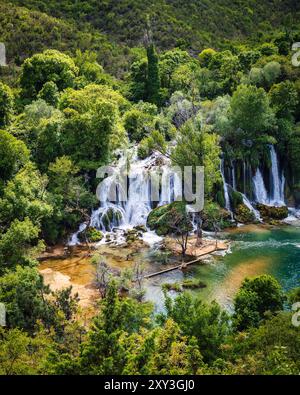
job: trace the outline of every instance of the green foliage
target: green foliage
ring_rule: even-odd
[[[290,119],[293,114],[298,103],[298,98],[297,91],[293,83],[289,81],[285,81],[278,84],[273,85],[269,91],[270,103],[274,109],[278,117]]]
[[[26,59],[22,67],[22,71],[20,79],[20,85],[22,89],[22,94],[24,98],[32,99],[36,98],[37,95],[44,86],[44,84],[51,81],[55,83],[59,91],[64,90],[65,88],[73,86],[75,77],[78,73],[78,69],[75,65],[74,61],[68,56],[56,50],[47,50],[42,53],[34,55],[30,58]]]
[[[173,302],[171,298],[166,297],[166,314],[161,316],[161,320],[164,321],[168,318],[174,320],[185,335],[196,339],[200,351],[205,361],[211,361],[217,358],[220,352],[219,347],[223,343],[230,332],[227,314],[215,303],[208,305],[204,304],[200,299],[191,297],[189,294],[185,293],[177,297]]]
[[[6,233],[2,234],[0,240],[0,271],[2,274],[5,268],[12,268],[19,264],[22,265],[26,265],[31,263],[33,258],[37,252],[43,249],[43,245],[40,241],[38,244],[39,227],[34,225],[28,218],[25,218],[23,222],[16,219],[12,222]]]
[[[124,368],[125,350],[120,340],[121,335],[126,332],[126,335],[133,333],[141,326],[145,325],[146,311],[145,306],[139,304],[135,301],[130,299],[119,300],[117,293],[116,285],[111,283],[106,294],[106,298],[102,302],[102,308],[99,316],[94,319],[93,325],[89,333],[87,340],[83,343],[80,360],[80,368],[82,373],[93,374],[121,374]]]
[[[50,105],[56,107],[58,103],[59,96],[58,89],[56,85],[53,81],[50,81],[45,83],[40,91],[37,96],[38,99],[41,99],[48,103]]]
[[[46,188],[48,181],[47,176],[42,176],[32,163],[29,162],[16,174],[14,178],[9,181],[4,189],[3,196],[0,200],[0,221],[3,227],[15,219],[23,220],[27,217],[36,224],[39,224],[44,218],[49,217],[52,213],[52,208],[49,202],[49,197]]]
[[[126,130],[131,141],[135,141],[137,142],[141,141],[144,137],[148,136],[154,129],[154,119],[152,115],[135,108],[134,108],[124,113],[124,126]]]
[[[7,316],[7,324],[8,328],[21,328],[31,333],[34,331],[38,318],[47,322],[50,318],[52,313],[50,307],[49,302],[45,299],[46,295],[50,293],[49,288],[44,285],[42,277],[38,272],[37,269],[28,267],[22,268],[18,266],[15,272],[11,272],[6,274],[0,278],[0,302],[5,303]]]
[[[243,283],[237,295],[236,295],[234,303],[235,311],[234,317],[235,325],[238,330],[242,330],[246,329],[250,326],[257,326],[265,317],[265,313],[268,312],[274,313],[282,309],[284,299],[281,287],[275,279],[268,275],[264,275],[250,279],[246,279]]]
[[[175,202],[171,203],[171,204],[159,207],[151,211],[147,219],[147,224],[151,230],[155,230],[158,235],[165,235],[175,233],[177,224],[176,222],[176,218],[183,221],[186,211],[186,206],[184,202]]]
[[[14,109],[14,97],[10,87],[4,84],[0,81],[0,128],[2,128],[8,125],[11,121]]]
[[[159,74],[158,57],[155,48],[153,44],[152,44],[147,48],[148,70],[147,74],[146,95],[147,101],[151,102],[149,103],[159,104],[160,99],[159,95],[160,87],[160,79]]]
[[[205,178],[205,192],[206,196],[209,196],[212,190],[214,184],[220,180],[220,174],[219,170],[220,166],[220,156],[219,137],[215,134],[207,132],[202,126],[200,117],[195,118],[186,122],[180,130],[177,136],[176,146],[172,151],[171,156],[173,164],[179,166],[183,169],[186,166],[193,166],[194,172],[197,166],[204,166]]]
[[[236,134],[240,137],[253,138],[266,131],[272,126],[273,119],[273,115],[269,105],[269,101],[266,93],[262,88],[258,88],[251,86],[240,85],[233,95],[230,106],[230,114],[232,125]]]
[[[150,16],[154,41],[163,49],[179,46],[185,49],[191,48],[196,52],[201,50],[207,46],[222,46],[228,44],[228,40],[244,40],[251,35],[256,45],[269,33],[273,33],[275,29],[280,27],[282,32],[286,24],[286,16],[291,7],[289,1],[277,2],[273,0],[267,3],[254,1],[248,2],[235,3],[222,0],[216,4],[210,1],[205,2],[205,6],[196,0],[188,1],[177,0],[170,3],[164,0],[151,1],[146,3],[141,0],[123,1],[117,2],[110,0],[103,2],[92,0],[84,1],[79,4],[70,0],[54,0],[49,3],[42,2],[38,0],[17,0],[17,4],[55,16],[76,22],[76,27],[85,25],[87,21],[102,32],[107,32],[112,39],[118,42],[125,43],[132,47],[139,44],[145,29],[145,22]],[[288,31],[297,26],[298,9],[294,6],[293,17],[288,24]],[[222,15],[222,23],[220,23],[220,15]],[[272,18],[269,16],[272,9]]]
[[[16,174],[21,167],[29,160],[29,152],[25,144],[21,141],[17,139],[9,133],[0,129],[0,182],[9,180],[12,176]]]
[[[24,332],[17,328],[9,330],[8,329],[0,328],[0,374],[9,376],[14,375],[26,375],[41,374],[44,372],[43,367],[43,363],[49,350],[49,339],[41,333],[33,338]]]
[[[274,220],[282,220],[288,217],[289,213],[288,211],[288,207],[285,206],[281,207],[274,207],[261,204],[257,204],[257,208],[260,213],[262,217],[266,222]]]
[[[165,153],[167,145],[163,134],[158,131],[154,130],[148,137],[144,138],[143,138],[138,147],[138,154],[139,158],[144,159],[149,156],[155,151],[162,152],[160,153]]]

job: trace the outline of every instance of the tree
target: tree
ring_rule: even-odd
[[[208,218],[211,223],[215,233],[216,249],[218,244],[218,242],[217,235],[220,230],[220,224],[222,219],[222,215],[220,210],[220,206],[219,208],[218,205],[213,202],[208,202],[205,207],[205,213],[208,217]]]
[[[208,48],[206,49],[205,49],[199,54],[199,58],[201,66],[205,68],[209,67],[209,65],[213,57],[215,56],[216,52],[214,49]]]
[[[16,219],[12,222],[7,231],[0,236],[0,273],[4,272],[5,268],[13,268],[17,265],[25,265],[30,264],[37,253],[42,251],[44,247],[43,242],[38,242],[39,231],[40,231],[39,227],[34,225],[27,217],[22,222]]]
[[[114,130],[118,115],[116,106],[108,101],[102,99],[98,99],[94,110],[82,114],[75,112],[66,120],[63,126],[63,149],[65,154],[71,157],[75,164],[80,168],[86,171],[95,170],[100,166],[107,163],[110,151],[110,138]]]
[[[260,136],[262,133],[267,131],[272,125],[274,120],[274,116],[271,110],[268,97],[264,89],[253,86],[240,85],[234,93],[231,100],[230,109],[230,118],[232,126],[238,138],[243,137],[254,138]]]
[[[145,368],[146,370],[146,374],[158,374],[163,375],[167,374],[176,375],[183,375],[196,374],[197,370],[203,363],[201,354],[195,338],[186,336],[178,324],[171,319],[167,319],[162,328],[159,328],[154,339],[153,350]]]
[[[80,169],[75,166],[72,160],[66,156],[62,156],[49,165],[48,173],[49,175],[49,183],[48,190],[51,194],[54,214],[43,222],[43,232],[48,242],[54,243],[61,237],[65,236],[65,233],[77,227],[79,223],[85,221],[90,222],[90,213],[97,200],[93,193],[89,191],[83,177],[78,175]]]
[[[15,271],[9,272],[0,278],[0,301],[6,305],[7,324],[8,328],[20,328],[32,334],[34,331],[38,320],[42,320],[45,324],[51,322],[53,317],[53,311],[49,302],[46,297],[50,292],[49,287],[44,285],[42,276],[38,272],[36,268],[17,266]]]
[[[171,153],[171,157],[173,164],[179,166],[184,170],[184,166],[192,166],[194,174],[197,166],[204,166],[205,182],[205,195],[210,196],[214,184],[220,180],[220,154],[219,137],[215,134],[206,132],[205,128],[202,125],[201,118],[198,116],[186,122],[180,130],[177,136],[176,146]]]
[[[8,226],[15,219],[23,220],[28,217],[35,225],[40,225],[43,219],[51,216],[52,212],[52,206],[49,199],[49,195],[46,189],[48,182],[48,178],[40,173],[31,162],[28,162],[7,184],[0,199],[0,222],[4,228]]]
[[[82,373],[89,374],[122,374],[124,367],[124,362],[126,354],[123,344],[120,340],[122,336],[125,332],[127,336],[139,330],[140,327],[144,326],[145,319],[149,313],[148,307],[131,299],[120,300],[118,297],[116,284],[112,281],[106,292],[106,296],[101,303],[101,311],[98,317],[95,318],[91,329],[86,340],[83,344],[80,359],[80,368]]]
[[[188,239],[189,235],[193,228],[190,216],[184,203],[178,203],[175,211],[174,209],[170,214],[170,220],[168,225],[170,230],[170,233],[174,235],[177,243],[181,249],[182,260],[184,260],[186,256],[186,252],[188,247]]]
[[[158,58],[153,42],[147,48],[148,70],[146,90],[147,92],[147,101],[158,105],[160,101],[160,82],[159,71]]]
[[[192,60],[187,52],[177,48],[171,50],[164,52],[160,57],[159,65],[159,69],[161,84],[162,88],[166,88],[169,89],[171,85],[172,76],[174,72],[179,66],[184,65]]]
[[[270,103],[274,109],[276,113],[277,117],[291,119],[294,112],[298,103],[298,95],[295,86],[291,81],[285,81],[278,84],[273,85],[269,91]]]
[[[36,98],[38,94],[47,82],[51,81],[56,84],[59,91],[61,91],[68,87],[72,87],[74,83],[75,78],[78,73],[78,69],[75,65],[74,61],[68,56],[56,50],[47,50],[42,53],[36,54],[30,58],[26,59],[22,66],[20,81],[20,85],[22,89],[23,98],[32,99]]]
[[[278,282],[272,277],[268,275],[264,275],[249,279],[245,279],[239,291],[234,300],[234,310],[235,308],[234,319],[235,326],[239,331],[252,327],[258,326],[261,321],[265,318],[265,313],[269,311],[273,313],[283,309],[284,296],[281,288]]]
[[[14,107],[14,97],[12,92],[10,88],[6,85],[0,81],[0,128],[6,127],[6,126],[10,124],[12,118]]]
[[[6,181],[8,180],[19,171],[19,170],[29,159],[29,151],[24,143],[16,138],[7,131],[0,130],[0,181]]]
[[[126,130],[131,141],[135,141],[137,142],[141,141],[144,137],[149,135],[154,129],[154,117],[148,113],[147,113],[135,108],[134,108],[124,113],[124,126]]]
[[[59,94],[57,86],[53,81],[49,81],[44,84],[42,88],[39,92],[37,96],[38,99],[42,99],[50,105],[56,107],[58,103],[59,98]]]
[[[210,305],[203,303],[200,298],[196,298],[187,293],[183,293],[174,300],[167,296],[165,301],[166,313],[161,316],[160,319],[163,323],[166,319],[171,319],[175,321],[185,336],[194,337],[205,362],[212,362],[221,356],[220,346],[225,342],[227,337],[230,333],[229,318],[226,312],[221,310],[220,306],[215,302]]]
[[[40,334],[33,338],[29,337],[28,334],[16,328],[8,330],[0,327],[0,375],[32,375],[45,373],[43,369],[43,364],[46,358],[49,348],[49,339]]]

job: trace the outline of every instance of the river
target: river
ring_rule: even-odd
[[[209,260],[206,265],[198,266],[194,266],[184,273],[178,271],[169,273],[153,280],[148,283],[146,297],[155,303],[157,310],[163,309],[161,285],[165,282],[181,282],[184,278],[195,277],[200,279],[208,286],[203,289],[192,291],[205,301],[210,301],[215,300],[223,307],[230,311],[232,310],[233,298],[245,278],[262,274],[269,274],[275,277],[280,283],[285,291],[300,286],[300,228],[292,226],[285,226],[273,228],[262,226],[246,226],[224,234],[221,236],[231,241],[231,250],[224,256],[217,256]],[[171,292],[174,296],[176,292]]]

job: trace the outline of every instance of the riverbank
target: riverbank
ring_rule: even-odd
[[[78,293],[80,300],[79,304],[83,309],[90,308],[94,308],[100,297],[99,293],[95,285],[96,267],[92,262],[92,257],[96,254],[100,256],[115,273],[119,274],[126,269],[133,269],[137,262],[143,263],[144,276],[147,276],[153,272],[168,269],[172,269],[176,264],[181,264],[182,262],[180,247],[173,238],[167,237],[158,244],[151,246],[139,240],[130,245],[116,246],[107,244],[99,245],[94,244],[89,247],[83,245],[67,248],[61,245],[50,248],[43,254],[39,258],[40,263],[39,270],[45,281],[53,291],[72,286],[72,290],[73,294]],[[201,241],[201,245],[197,245],[197,240],[195,236],[191,236],[188,241],[185,261],[190,261],[196,259],[200,255],[202,263],[216,251],[225,252],[229,246],[224,240],[204,239]]]

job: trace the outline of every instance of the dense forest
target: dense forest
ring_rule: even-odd
[[[164,286],[164,310],[157,312],[145,297],[142,287],[129,272],[115,273],[102,262],[101,251],[90,249],[90,244],[104,240],[110,241],[112,224],[120,226],[122,212],[111,208],[102,215],[99,226],[90,219],[98,206],[96,172],[100,166],[115,163],[124,149],[136,150],[139,162],[157,154],[178,166],[205,166],[205,205],[197,221],[198,237],[204,231],[217,233],[240,224],[266,223],[271,226],[282,226],[280,221],[288,217],[288,207],[296,210],[300,205],[300,68],[292,64],[293,44],[300,41],[300,10],[298,1],[209,1],[127,0],[117,1],[74,1],[0,0],[0,42],[5,44],[7,65],[0,66],[0,301],[6,308],[6,327],[0,327],[0,374],[274,374],[300,374],[300,328],[293,324],[293,304],[300,301],[300,288],[286,291],[276,279],[267,274],[244,279],[234,298],[232,311],[183,291],[174,299]],[[84,222],[88,226],[78,235],[82,244],[86,243],[97,271],[96,288],[101,291],[92,316],[79,306],[79,297],[70,287],[53,291],[39,272],[40,256],[57,245],[67,245],[70,237]],[[174,237],[192,232],[194,219],[187,216],[185,203],[168,202],[147,212],[147,222],[133,224],[149,228],[160,236]],[[191,281],[182,288],[197,288],[196,282]],[[128,244],[136,233],[125,233]],[[181,243],[183,257],[187,253]]]

